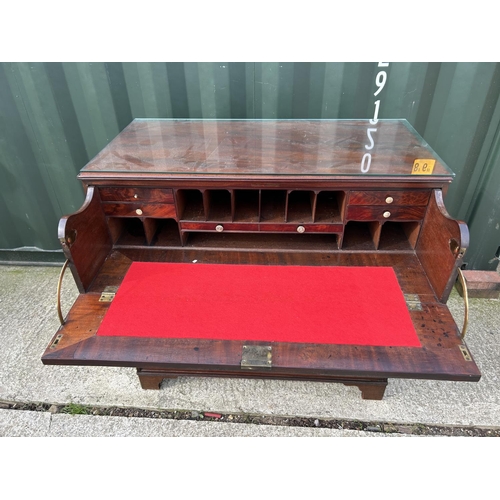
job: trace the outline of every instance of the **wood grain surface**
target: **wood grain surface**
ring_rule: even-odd
[[[379,120],[372,150],[372,159],[370,171],[363,175],[360,168],[362,157],[366,153],[368,120],[157,120],[144,120],[135,120],[116,138],[85,166],[82,173],[105,172],[152,174],[156,173],[171,174],[196,173],[198,177],[224,175],[296,175],[301,176],[359,175],[363,177],[382,175],[394,175],[412,177],[411,173],[414,160],[418,158],[435,158],[436,162],[432,176],[452,177],[451,173],[421,138],[413,131],[405,120]]]
[[[431,197],[426,215],[416,247],[416,252],[424,271],[432,285],[439,300],[445,303],[457,278],[457,270],[462,264],[464,255],[469,245],[469,232],[465,223],[451,218],[445,208],[441,191],[435,191]]]

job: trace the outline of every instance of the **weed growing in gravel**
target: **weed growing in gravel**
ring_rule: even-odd
[[[61,409],[61,413],[65,413],[74,415],[77,414],[89,414],[89,413],[88,409],[84,406],[78,404],[70,403],[68,405]]]

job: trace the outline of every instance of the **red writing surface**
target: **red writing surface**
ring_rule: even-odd
[[[145,337],[190,338],[274,342],[288,342],[388,346],[421,346],[394,271],[389,267],[269,266],[189,263],[157,263],[133,262],[127,273],[96,335]]]

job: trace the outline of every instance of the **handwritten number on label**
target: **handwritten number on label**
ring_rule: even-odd
[[[414,171],[416,172],[419,171],[420,167],[420,165],[419,163],[415,163],[414,167]],[[429,164],[425,163],[422,166],[422,172],[426,172]]]
[[[412,174],[429,175],[433,173],[434,168],[436,161],[433,159],[415,159],[412,169]]]

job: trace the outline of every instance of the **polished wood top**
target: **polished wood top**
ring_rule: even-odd
[[[92,177],[96,173],[152,174],[156,175],[209,177],[266,176],[278,177],[283,176],[358,177],[397,177],[425,179],[438,178],[449,181],[454,175],[430,147],[417,133],[406,120],[380,120],[374,126],[367,120],[190,120],[168,119],[135,119],[91,161],[81,171],[80,178]],[[414,159],[436,159],[434,171],[429,175],[412,175]],[[364,154],[371,155],[371,163],[365,158],[364,168],[368,172],[362,172],[362,162]]]

